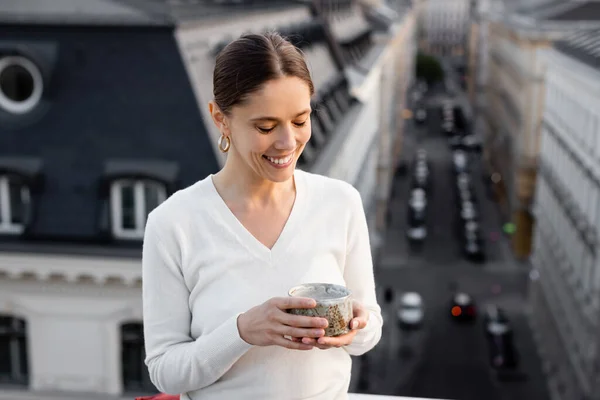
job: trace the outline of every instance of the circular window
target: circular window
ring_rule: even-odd
[[[18,114],[28,112],[34,108],[39,102],[42,96],[43,88],[43,81],[41,73],[35,64],[29,60],[18,56],[0,57],[0,107],[9,112]]]

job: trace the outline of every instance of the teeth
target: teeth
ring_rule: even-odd
[[[292,156],[293,155],[291,155],[284,158],[282,158],[266,157],[269,161],[275,164],[281,165],[286,164],[291,160]]]

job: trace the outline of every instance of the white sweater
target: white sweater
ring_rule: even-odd
[[[162,393],[181,394],[181,400],[267,400],[310,399],[329,400],[346,399],[351,373],[351,355],[361,355],[374,347],[381,337],[382,317],[376,298],[372,262],[366,219],[359,192],[345,182],[296,170],[296,200],[287,223],[273,248],[268,249],[246,230],[229,209],[216,190],[210,176],[175,194],[149,214],[143,248],[143,307],[146,360],[152,382]],[[326,350],[297,351],[275,346],[262,347],[250,345],[241,339],[237,327],[237,315],[273,297],[286,296],[290,287],[309,282],[325,282],[345,285],[353,292],[353,298],[363,303],[371,313],[367,327],[359,332],[350,346]]]

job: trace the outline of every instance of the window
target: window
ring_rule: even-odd
[[[126,239],[140,239],[143,237],[147,216],[152,210],[166,199],[166,191],[165,186],[157,181],[148,180],[120,179],[112,183],[110,196],[111,200],[112,222],[112,230],[115,237]]]
[[[26,185],[21,184],[19,180],[8,175],[0,176],[0,233],[21,234],[24,229],[26,221],[26,215],[31,202],[29,189]]]
[[[144,362],[145,354],[143,332],[143,325],[140,323],[126,323],[121,326],[121,339],[122,375],[123,389],[127,391],[151,392],[155,393],[158,392],[150,380],[148,370]]]
[[[32,62],[24,57],[16,56],[7,56],[0,59],[0,108],[14,114],[20,114],[29,112],[38,104],[42,97],[43,89],[43,81],[41,73],[37,66]]]
[[[26,321],[15,317],[4,315],[0,315],[0,384],[11,384],[28,385],[28,361],[26,339]]]

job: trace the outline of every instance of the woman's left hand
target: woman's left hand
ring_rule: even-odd
[[[332,348],[339,348],[351,344],[358,331],[366,327],[369,316],[368,312],[364,306],[355,300],[353,303],[353,317],[349,324],[350,326],[350,332],[346,334],[334,337],[322,337],[317,340],[314,338],[298,338],[297,341],[302,341],[302,343],[309,344],[324,350]]]

